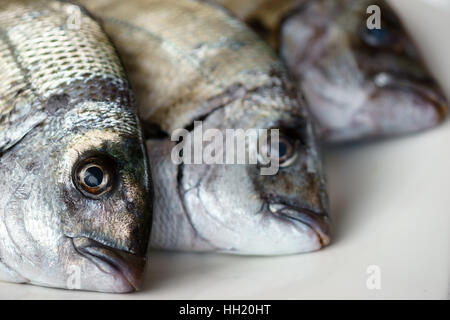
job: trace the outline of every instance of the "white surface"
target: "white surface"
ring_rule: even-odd
[[[252,299],[345,298],[368,299],[394,298],[415,299],[448,298],[450,278],[450,168],[450,121],[437,129],[423,134],[375,143],[327,149],[326,154],[334,231],[333,244],[326,249],[316,253],[284,257],[241,257],[217,255],[154,252],[151,256],[147,284],[143,292],[123,295],[111,295],[50,289],[26,285],[0,283],[0,298],[21,299],[25,298],[72,299],[78,298],[95,299],[217,299]],[[450,29],[450,0],[394,0],[425,53],[425,57],[450,96],[450,42],[447,34]],[[381,290],[369,290],[366,285],[368,275],[366,271],[369,265],[378,265],[381,270]]]

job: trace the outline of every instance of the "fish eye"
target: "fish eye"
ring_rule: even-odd
[[[376,29],[369,29],[366,27],[363,28],[362,37],[363,41],[370,46],[375,47],[383,47],[391,45],[393,42],[393,38],[390,33],[386,28]]]
[[[279,163],[280,167],[286,167],[292,164],[296,158],[297,156],[297,151],[296,149],[297,143],[288,137],[283,135],[280,135],[279,140]]]
[[[282,168],[287,167],[293,164],[297,158],[298,152],[298,147],[300,143],[300,140],[294,139],[287,135],[283,133],[278,133],[278,141],[274,141],[271,134],[269,134],[268,141],[266,141],[267,145],[266,147],[259,146],[258,151],[258,162],[263,165],[267,164],[268,160],[269,162],[271,157],[273,160],[276,156],[278,159],[278,165]],[[272,154],[271,148],[273,143],[277,143],[278,147],[278,154]]]
[[[114,173],[114,168],[113,161],[106,157],[90,157],[82,160],[75,166],[75,170],[73,176],[74,181],[77,188],[82,194],[90,198],[99,199],[102,195],[111,190],[113,185]]]
[[[292,164],[295,160],[297,156],[297,141],[292,139],[287,136],[283,134],[279,134],[278,139],[278,163],[280,167],[286,167]],[[268,145],[269,149],[264,150],[260,150],[259,154],[258,159],[263,159],[267,158],[266,153],[270,153],[270,157],[275,157],[275,155],[272,155],[270,148],[271,145]]]

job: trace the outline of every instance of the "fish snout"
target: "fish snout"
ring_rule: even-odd
[[[380,92],[385,92],[385,95],[391,97],[391,101],[402,101],[403,108],[399,110],[403,121],[417,121],[417,126],[422,126],[417,129],[425,129],[429,127],[433,127],[437,122],[441,122],[447,115],[449,111],[449,103],[444,93],[437,83],[431,78],[426,77],[421,79],[406,75],[393,72],[381,72],[374,76],[373,81]],[[419,119],[426,118],[426,112],[432,115],[432,118],[437,119],[432,123],[423,120],[407,119],[417,114]],[[410,109],[411,110],[404,110],[407,101]],[[377,95],[382,96],[382,94]]]
[[[146,262],[146,257],[135,254],[118,249],[110,247],[89,238],[83,237],[75,237],[73,241],[74,246],[79,253],[95,265],[99,271],[104,274],[109,275],[113,282],[111,285],[112,291],[118,293],[138,291],[142,285]]]
[[[269,211],[273,214],[282,219],[291,223],[295,226],[301,225],[309,230],[309,234],[314,237],[318,245],[317,250],[322,248],[330,243],[330,227],[328,215],[324,213],[317,213],[311,210],[279,203],[271,203],[269,206]]]

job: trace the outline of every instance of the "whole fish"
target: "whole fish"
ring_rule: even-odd
[[[327,142],[340,142],[410,133],[434,127],[444,119],[448,112],[448,103],[440,88],[430,74],[421,59],[419,51],[401,23],[400,19],[385,1],[362,0],[258,0],[249,2],[230,0],[218,0],[224,5],[253,27],[270,43],[278,49],[291,74],[295,78],[307,101],[311,113],[317,124],[320,138]]]
[[[151,223],[151,209],[152,193],[147,157],[133,98],[126,76],[114,48],[97,22],[80,7],[66,2],[33,0],[16,0],[0,2],[0,66],[3,71],[0,83],[0,280],[63,288],[112,292],[129,292],[139,288],[142,277]]]
[[[94,14],[99,16],[122,57],[137,97],[141,117],[151,129],[151,137],[147,142],[155,185],[154,220],[151,242],[152,247],[176,250],[213,251],[241,254],[285,254],[317,250],[329,243],[328,203],[322,166],[309,116],[305,107],[279,60],[269,47],[244,25],[222,8],[210,2],[186,0],[112,1],[80,1]],[[279,172],[274,175],[261,175],[257,164],[174,164],[171,154],[176,144],[167,137],[183,127],[193,135],[196,131],[195,120],[200,120],[204,129],[213,128],[223,133],[228,129],[280,129]]]

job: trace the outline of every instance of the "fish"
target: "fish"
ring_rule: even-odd
[[[251,30],[222,7],[207,1],[176,0],[122,1],[77,1],[102,21],[105,29],[119,51],[135,92],[140,116],[146,130],[147,144],[155,191],[153,227],[150,244],[152,248],[179,251],[212,252],[246,255],[277,255],[317,251],[330,243],[330,221],[325,177],[320,149],[317,145],[315,131],[305,104],[274,51]],[[171,154],[179,141],[171,139],[177,130],[185,130],[189,133],[183,138],[194,140],[199,127],[206,130],[213,129],[225,136],[226,130],[278,130],[280,151],[276,156],[281,168],[275,175],[261,175],[259,164],[199,163],[175,162]],[[212,142],[202,144],[206,149]]]
[[[358,0],[346,0],[342,1],[330,0],[285,0],[279,1],[259,0],[248,3],[232,0],[219,0],[219,2],[248,23],[252,27],[277,50],[297,85],[302,90],[318,129],[319,139],[324,143],[331,144],[371,140],[414,133],[433,128],[447,118],[449,106],[448,100],[440,87],[428,69],[419,50],[398,16],[386,1]]]
[[[119,293],[135,291],[141,287],[147,258],[147,250],[151,229],[153,188],[142,130],[137,114],[134,96],[117,52],[98,22],[82,8],[69,2],[33,0],[15,0],[0,2],[0,66],[3,71],[0,88],[0,280],[58,288]]]

